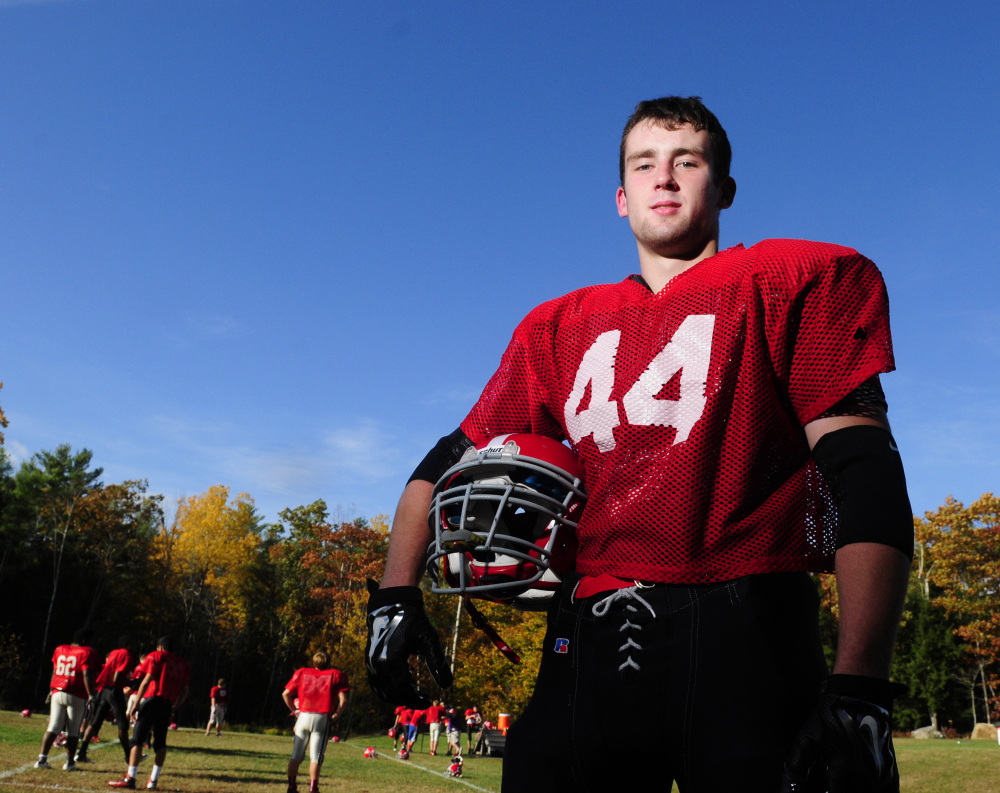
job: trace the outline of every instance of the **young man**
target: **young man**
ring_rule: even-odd
[[[406,750],[411,751],[418,738],[419,732],[425,716],[425,710],[421,709],[415,709],[412,713],[407,733]]]
[[[206,736],[210,735],[213,724],[216,726],[216,735],[221,737],[221,732],[226,712],[228,700],[228,696],[225,679],[219,679],[217,685],[210,690],[210,698],[211,704],[210,717],[206,729]]]
[[[395,716],[394,723],[390,731],[394,743],[393,748],[395,752],[398,748],[398,741],[402,740],[405,749],[407,730],[405,726],[401,724],[401,716],[403,712],[407,710],[406,705],[400,705],[395,708],[394,715]]]
[[[171,652],[172,640],[165,636],[158,639],[156,651],[149,653],[139,666],[138,670],[144,676],[137,690],[138,714],[133,732],[126,776],[108,782],[109,787],[135,789],[139,763],[142,757],[142,748],[152,735],[152,747],[154,751],[154,765],[146,785],[146,789],[156,789],[165,760],[167,748],[166,740],[173,713],[183,702],[189,693],[190,664],[179,656]],[[131,718],[134,705],[130,705],[126,717]]]
[[[602,740],[622,714],[636,718],[654,705],[667,730],[639,738],[640,776],[668,788],[673,777],[683,790],[876,792],[899,790],[889,728],[893,689],[888,673],[912,555],[912,519],[899,455],[888,426],[878,374],[894,369],[884,285],[875,265],[848,247],[777,239],[718,252],[719,215],[736,197],[725,130],[698,98],[667,97],[640,103],[622,132],[616,205],[636,239],[640,272],[616,284],[585,288],[539,306],[518,326],[498,370],[459,429],[439,442],[407,483],[395,517],[385,576],[369,600],[368,674],[374,689],[389,700],[420,703],[406,666],[409,653],[422,653],[439,685],[451,684],[450,670],[417,588],[431,535],[426,522],[434,481],[469,449],[504,433],[532,433],[570,442],[579,457],[588,498],[577,528],[576,568],[553,599],[538,680],[531,703],[509,731],[504,758],[504,791],[598,790],[616,785],[615,752]],[[818,637],[816,591],[806,572],[836,569],[840,606],[838,653],[833,675],[827,677]],[[747,728],[716,739],[718,714]]]
[[[283,700],[296,719],[292,756],[287,769],[288,793],[297,793],[297,775],[307,747],[310,754],[310,793],[319,793],[318,781],[331,726],[339,720],[348,702],[349,687],[346,675],[340,670],[329,667],[329,658],[325,652],[316,652],[313,657],[313,668],[301,668],[296,670],[282,693]],[[297,696],[299,701],[297,708],[294,700]]]
[[[452,710],[446,716],[446,733],[448,744],[448,752],[449,756],[461,755],[460,737],[461,733],[457,714]]]
[[[473,745],[473,735],[478,733],[482,724],[482,717],[477,706],[475,705],[465,710],[464,714],[467,736],[467,752],[472,755]]]
[[[400,745],[401,749],[406,750],[409,742],[409,735],[414,713],[414,709],[409,707],[405,707],[397,713],[397,720],[396,735],[400,740]],[[396,747],[396,742],[394,738],[394,751]]]
[[[440,702],[436,700],[424,712],[424,717],[428,726],[429,740],[429,756],[436,756],[438,743],[442,732],[442,715],[445,709]]]
[[[67,734],[66,746],[67,758],[63,767],[67,771],[78,771],[74,758],[79,738],[79,730],[86,705],[95,693],[92,681],[92,670],[100,663],[97,651],[85,644],[91,640],[92,632],[89,628],[81,628],[75,632],[72,644],[58,646],[52,655],[53,673],[50,683],[51,710],[49,723],[43,738],[41,749],[34,768],[51,768],[48,762],[48,755],[58,734],[65,729]]]
[[[124,690],[135,665],[136,642],[131,636],[125,635],[120,638],[118,648],[111,651],[107,656],[103,667],[96,680],[97,700],[76,756],[76,763],[90,763],[87,753],[92,737],[97,735],[109,711],[113,712],[121,746],[128,765],[130,749],[128,735],[129,725]]]

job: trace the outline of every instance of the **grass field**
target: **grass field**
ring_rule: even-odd
[[[284,791],[286,769],[292,742],[290,737],[227,732],[221,738],[205,736],[203,730],[183,729],[168,734],[168,754],[158,790],[172,793],[272,793]],[[442,776],[449,763],[446,757],[414,753],[411,760],[404,762],[392,759],[391,739],[384,736],[354,737],[345,743],[329,743],[321,776],[321,793],[378,793],[405,788],[408,793],[461,793],[475,790],[500,791],[500,759],[478,757],[466,759],[462,781]],[[0,791],[54,790],[108,793],[106,781],[124,773],[123,757],[118,745],[94,744],[89,756],[95,762],[80,767],[85,770],[72,775],[62,770],[66,752],[54,749],[49,758],[54,770],[28,769],[12,775],[4,774],[34,761],[47,720],[40,715],[25,720],[17,713],[0,711]],[[151,765],[151,757],[140,766],[139,786],[144,788]],[[382,756],[374,762],[362,756],[367,745],[375,745]],[[307,762],[299,774],[299,790],[308,791]],[[107,724],[101,734],[115,735]]]
[[[221,738],[205,737],[203,731],[183,729],[169,734],[170,747],[159,790],[173,793],[272,793],[283,790],[291,739],[287,737],[229,732]],[[500,761],[492,758],[468,758],[462,780],[453,780],[443,776],[448,760],[415,752],[409,762],[391,759],[391,740],[384,736],[352,738],[349,742],[330,743],[321,778],[322,793],[379,793],[406,788],[407,793],[459,793],[471,791],[500,791]],[[16,713],[0,711],[0,791],[60,790],[66,793],[108,791],[106,781],[123,773],[122,753],[117,745],[95,744],[90,756],[96,762],[71,775],[61,770],[66,754],[56,749],[50,756],[54,770],[18,769],[33,762],[47,721],[41,715],[25,720]],[[1000,790],[1000,746],[991,741],[961,741],[896,739],[903,793],[993,793]],[[362,757],[366,745],[375,745],[383,756],[374,761]],[[144,787],[152,759],[147,759],[140,768],[139,787]],[[300,779],[300,791],[309,789],[304,764]]]

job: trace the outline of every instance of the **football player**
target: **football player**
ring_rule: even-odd
[[[282,699],[296,718],[292,755],[287,768],[288,793],[297,793],[297,775],[307,747],[310,753],[309,777],[310,781],[309,793],[319,793],[318,780],[331,727],[340,719],[347,705],[349,690],[347,677],[342,671],[329,667],[329,656],[320,650],[313,655],[313,668],[301,668],[295,671],[282,693]]]
[[[217,685],[212,687],[210,691],[210,703],[211,705],[210,716],[206,729],[206,736],[210,735],[213,724],[216,726],[216,735],[221,737],[221,732],[227,708],[228,700],[228,693],[225,679],[219,679]]]
[[[103,722],[109,711],[113,713],[121,746],[125,754],[126,765],[128,763],[130,749],[128,735],[129,721],[126,715],[127,709],[124,690],[135,664],[136,640],[126,634],[119,639],[119,647],[111,651],[107,656],[103,667],[96,680],[97,698],[92,717],[85,730],[76,757],[77,763],[90,763],[87,753],[91,740],[98,735]]]
[[[503,433],[530,433],[568,442],[579,457],[588,501],[578,520],[576,564],[552,602],[539,675],[531,702],[509,731],[504,758],[503,791],[609,790],[617,784],[616,751],[605,740],[623,714],[636,719],[653,705],[663,718],[665,733],[639,737],[636,775],[668,790],[674,778],[683,790],[883,793],[899,787],[890,729],[893,694],[889,668],[913,550],[912,519],[899,452],[889,429],[879,375],[894,369],[885,286],[876,265],[849,247],[798,240],[769,240],[719,251],[719,219],[736,197],[728,135],[699,98],[667,97],[640,103],[622,131],[616,206],[636,239],[640,271],[617,283],[584,288],[538,306],[518,325],[497,371],[468,416],[426,456],[405,488],[395,516],[385,575],[369,601],[368,673],[374,690],[388,700],[422,705],[406,664],[409,654],[422,655],[440,686],[451,684],[451,669],[424,612],[419,584],[432,534],[426,522],[435,482],[474,446],[484,455]],[[840,609],[836,665],[828,675],[819,641],[817,592],[807,573],[836,570]],[[718,740],[717,720],[742,726]]]
[[[429,756],[436,756],[442,729],[442,715],[445,709],[439,701],[435,700],[430,707],[425,710],[425,720],[428,725],[429,739]]]
[[[66,741],[67,759],[63,767],[67,771],[78,771],[74,758],[79,738],[79,730],[87,702],[95,695],[92,672],[100,663],[97,651],[87,645],[92,636],[92,629],[82,628],[75,633],[71,644],[57,646],[52,655],[53,673],[50,683],[50,696],[51,706],[50,719],[34,768],[52,768],[48,762],[48,755],[59,733],[65,729],[67,736]]]
[[[156,650],[146,655],[135,671],[143,675],[135,694],[135,701],[139,705],[129,704],[126,717],[132,719],[134,709],[138,711],[131,740],[127,772],[123,777],[107,782],[108,786],[115,788],[135,789],[139,765],[141,761],[143,745],[152,737],[152,747],[154,751],[154,764],[146,785],[146,789],[156,789],[165,760],[167,748],[166,740],[173,713],[189,695],[190,666],[186,660],[171,652],[172,642],[170,637],[165,636],[158,639]]]

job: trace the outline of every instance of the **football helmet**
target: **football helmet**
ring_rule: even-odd
[[[365,758],[372,759],[377,759],[378,755],[376,750],[374,746],[369,746],[365,749],[364,754]]]
[[[441,477],[434,487],[428,520],[435,536],[428,550],[427,568],[432,577],[432,592],[467,595],[530,609],[544,609],[563,575],[572,570],[575,561],[577,520],[587,498],[581,483],[582,470],[574,450],[546,436],[522,433],[499,436],[466,451],[461,460]]]

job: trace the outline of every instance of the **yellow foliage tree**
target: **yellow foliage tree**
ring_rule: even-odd
[[[542,645],[546,631],[546,613],[522,611],[511,606],[477,600],[476,605],[504,641],[516,651],[522,660],[519,664],[514,664],[501,654],[486,635],[470,624],[456,660],[456,682],[454,692],[449,692],[448,697],[468,706],[473,704],[478,705],[485,719],[496,723],[499,712],[509,713],[515,718],[523,712],[533,691],[542,655]],[[466,614],[462,616],[463,622],[471,623]]]
[[[995,693],[1000,684],[1000,500],[991,493],[986,493],[967,507],[951,497],[935,512],[929,512],[915,525],[919,552],[922,548],[923,574],[943,592],[934,600],[963,623],[955,633],[966,642],[966,649],[977,664],[984,697],[990,704],[994,715],[1000,710],[1000,697]]]
[[[162,556],[169,555],[168,572],[172,587],[183,599],[186,621],[190,622],[199,610],[229,637],[236,636],[246,625],[249,618],[247,592],[252,583],[249,579],[257,547],[261,541],[253,499],[243,492],[230,501],[228,487],[216,484],[201,495],[179,499],[174,525],[159,538],[159,549]]]

